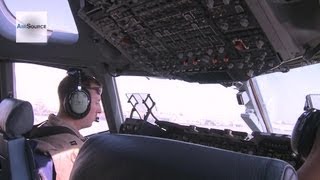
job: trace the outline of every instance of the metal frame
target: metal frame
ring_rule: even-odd
[[[239,89],[241,93],[241,91],[245,91],[249,97],[249,101],[245,104],[246,108],[246,112],[242,114],[241,115],[242,118],[253,131],[267,132],[272,133],[273,131],[272,125],[269,118],[267,110],[265,105],[256,79],[252,78],[253,79],[250,79],[246,82],[244,82],[242,87],[237,89]]]
[[[120,125],[124,122],[122,110],[121,106],[117,87],[115,78],[106,73],[102,73],[105,75],[98,77],[103,80],[102,83],[103,83],[102,102],[105,111],[107,122],[108,122],[109,130],[112,133],[118,133],[120,129]]]
[[[266,128],[267,132],[271,132],[272,134],[273,130],[272,125],[268,114],[266,106],[262,97],[261,92],[259,88],[257,80],[254,78],[252,79],[250,79],[249,82],[250,82],[254,97],[256,101],[257,107],[258,108],[257,110],[261,115],[262,120]]]
[[[12,97],[12,96],[14,97],[16,93],[15,92],[15,80],[14,65],[12,62],[6,61],[1,61],[0,59],[0,83],[1,81],[0,90],[0,98],[3,99],[10,96]]]

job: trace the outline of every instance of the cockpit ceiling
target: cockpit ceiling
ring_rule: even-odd
[[[86,0],[79,12],[80,17],[100,35],[102,40],[115,47],[128,61],[126,65],[119,66],[115,73],[118,75],[141,71],[160,77],[186,80],[191,82],[212,83],[243,81],[261,74],[279,71],[286,71],[292,68],[309,64],[317,63],[316,52],[312,47],[317,45],[320,35],[319,30],[305,29],[296,26],[290,21],[280,17],[275,7],[282,6],[282,15],[293,6],[301,4],[301,0],[287,1],[275,0],[271,1],[263,0],[153,0]],[[306,44],[314,53],[307,59],[303,59]],[[313,32],[313,36],[301,38],[298,33],[303,30]],[[316,13],[310,15],[319,20],[319,7]],[[112,59],[108,65],[112,72]],[[300,41],[308,38],[308,42]]]

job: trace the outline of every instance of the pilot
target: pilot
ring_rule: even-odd
[[[299,168],[297,172],[298,176],[299,179],[304,180],[319,180],[320,178],[320,128],[319,128],[316,134],[316,137],[313,145],[311,150],[309,154],[306,158],[304,164]]]
[[[298,154],[303,158],[304,162],[303,164],[297,171],[298,178],[302,180],[320,180],[320,110],[314,109],[308,109],[300,116],[293,130],[292,134],[291,143],[293,151]]]
[[[53,164],[54,170],[51,165],[52,172],[48,173],[48,169],[46,169],[49,163],[43,163],[43,158],[36,159],[36,164],[38,169],[38,173],[42,179],[50,179],[65,180],[69,179],[72,167],[78,153],[79,149],[83,144],[86,139],[79,132],[80,129],[90,127],[94,121],[98,119],[98,114],[101,113],[101,109],[100,102],[101,98],[102,84],[93,77],[89,76],[78,70],[68,71],[68,75],[59,83],[58,91],[60,106],[57,115],[51,114],[49,115],[48,120],[34,127],[29,136],[36,142],[35,149],[36,152],[40,152],[48,156]]]

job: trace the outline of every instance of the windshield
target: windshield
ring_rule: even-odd
[[[227,88],[219,84],[206,84],[190,83],[178,80],[159,79],[142,77],[124,76],[116,78],[122,109],[124,114],[124,118],[128,118],[132,109],[132,105],[128,101],[128,94],[139,93],[143,96],[149,93],[156,104],[154,109],[152,111],[159,120],[168,121],[184,125],[193,125],[201,127],[221,129],[229,129],[251,133],[250,129],[241,118],[240,114],[245,112],[245,107],[238,105],[236,97],[237,90],[233,87]]]
[[[320,77],[320,64],[316,64],[294,69],[292,69],[286,73],[276,73],[264,75],[254,78],[257,82],[263,101],[264,105],[266,109],[273,128],[273,132],[278,133],[291,134],[293,128],[299,116],[302,114],[306,99],[306,95],[311,94],[320,94],[320,84],[318,81],[318,77]]]
[[[219,84],[204,84],[192,83],[176,80],[160,79],[141,77],[126,76],[116,77],[121,103],[125,119],[129,117],[133,106],[127,101],[132,93],[140,93],[142,97],[149,93],[157,105],[152,111],[158,119],[186,125],[195,125],[201,127],[221,129],[228,129],[252,133],[250,129],[241,117],[241,114],[245,113],[245,107],[238,104],[236,97],[238,91],[233,87],[225,87]],[[316,64],[299,68],[293,69],[286,73],[275,73],[263,75],[253,78],[257,83],[257,90],[260,91],[263,106],[268,114],[274,133],[287,134],[291,134],[298,117],[302,114],[305,101],[306,94],[320,94],[320,83],[316,83],[316,77],[320,77],[320,64]]]

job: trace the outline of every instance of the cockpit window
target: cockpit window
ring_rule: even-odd
[[[35,119],[34,124],[38,124],[46,120],[47,120],[49,113],[57,114],[59,107],[59,100],[57,90],[58,86],[60,82],[67,74],[65,70],[40,65],[21,63],[14,63],[15,71],[15,89],[16,89],[15,93],[17,98],[19,99],[28,101],[32,104],[34,112],[34,117]],[[91,127],[80,130],[81,134],[85,136],[88,135],[108,130],[109,129],[106,120],[104,112],[102,112],[99,117],[99,122],[93,122]]]
[[[273,128],[273,132],[278,133],[291,134],[294,126],[298,118],[302,113],[305,105],[306,95],[311,94],[320,94],[320,84],[318,78],[320,75],[320,64],[316,64],[294,69],[293,69],[286,73],[275,73],[259,76],[255,78],[256,80],[262,96],[263,102],[266,108]]]
[[[79,35],[77,27],[69,4],[68,0],[59,0],[55,1],[47,0],[31,0],[27,1],[13,0],[4,0],[0,2],[0,34],[14,42],[27,43],[45,43],[50,42],[68,44],[76,43],[78,41]]]
[[[142,77],[125,76],[121,76],[116,78],[121,104],[125,119],[129,117],[133,106],[128,101],[128,97],[133,93],[140,93],[142,97],[146,94],[150,94],[153,100],[156,104],[153,112],[157,119],[176,123],[184,125],[194,125],[200,127],[222,129],[229,129],[238,131],[242,131],[250,133],[252,132],[242,119],[240,115],[245,112],[245,107],[238,105],[236,95],[238,91],[233,87],[227,88],[219,84],[206,84],[190,83],[178,80],[159,79]]]

